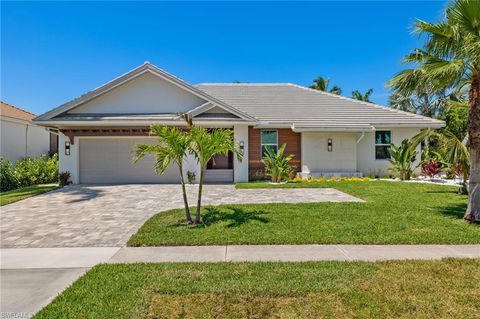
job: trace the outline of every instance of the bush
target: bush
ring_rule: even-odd
[[[58,180],[59,178],[59,186],[62,187],[68,184],[69,180],[71,175],[69,171],[64,171],[66,172],[60,172],[59,175]]]
[[[273,183],[279,183],[289,179],[294,171],[294,167],[290,163],[294,156],[292,155],[284,155],[286,144],[283,144],[276,152],[270,149],[266,149],[266,154],[262,161],[265,166],[265,175],[270,177]]]
[[[187,176],[188,184],[194,185],[196,176],[195,172],[189,171],[188,170],[186,174]]]
[[[0,157],[0,191],[3,192],[16,188],[18,184],[12,163],[2,157]]]
[[[1,158],[1,192],[21,187],[25,187],[38,184],[54,183],[58,181],[58,155],[56,154],[51,157],[43,155],[33,158],[25,158],[17,161],[14,166],[10,161]]]
[[[24,187],[32,185],[49,183],[53,183],[58,181],[58,155],[56,154],[50,158],[46,155],[42,155],[34,158],[27,158],[17,161],[15,165],[15,174],[17,178],[19,187]]]
[[[430,178],[433,178],[439,174],[441,174],[440,173],[442,169],[442,164],[439,162],[435,160],[431,160],[422,164],[422,173],[426,176]]]
[[[398,174],[400,180],[410,180],[412,174],[414,169],[413,164],[416,159],[416,151],[413,143],[409,140],[405,138],[398,147],[392,144],[389,151],[391,158],[389,162],[394,166],[388,169],[390,172]]]

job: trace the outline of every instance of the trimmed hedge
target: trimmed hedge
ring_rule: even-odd
[[[18,188],[39,184],[54,183],[58,182],[58,155],[54,154],[53,156],[42,155],[34,158],[25,158],[17,161],[14,166],[10,161],[0,157],[0,167],[1,171],[0,186],[0,191],[2,192]]]

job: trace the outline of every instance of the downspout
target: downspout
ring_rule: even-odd
[[[28,157],[28,130],[29,126],[27,122],[26,126],[25,135],[25,158]]]
[[[363,139],[365,135],[365,131],[362,131],[361,135],[357,141],[356,142],[357,146],[359,142]]]
[[[355,148],[356,155],[355,153],[356,161],[356,170],[357,174],[359,172],[358,169],[358,146],[359,142],[363,139],[365,135],[365,131],[362,131],[360,137],[357,139],[356,144],[356,150]]]

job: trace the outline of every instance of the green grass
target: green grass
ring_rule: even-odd
[[[50,191],[58,187],[58,184],[44,184],[42,185],[36,185],[0,193],[0,206],[6,205],[11,203],[25,199],[34,196]]]
[[[60,295],[49,305],[37,314],[35,318],[245,318],[454,318],[480,318],[480,259],[446,259],[439,261],[392,261],[372,263],[364,262],[253,263],[216,263],[120,264],[100,265],[95,267]]]
[[[197,226],[187,226],[181,223],[184,218],[183,210],[179,209],[160,213],[149,219],[129,241],[128,246],[197,245],[230,244],[425,244],[480,244],[480,226],[465,223],[462,218],[467,204],[467,197],[456,194],[457,188],[435,185],[378,181],[365,182],[298,183],[285,185],[281,187],[332,187],[363,199],[366,203],[322,203],[227,205],[215,207],[204,207],[202,214],[205,224]],[[252,183],[239,185],[239,187],[264,187],[269,184]]]

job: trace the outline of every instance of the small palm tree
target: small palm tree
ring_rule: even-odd
[[[319,76],[313,80],[313,84],[309,88],[313,89],[334,94],[339,95],[343,92],[342,91],[341,88],[336,85],[335,85],[331,88],[329,88],[330,80],[324,78],[320,76]]]
[[[155,135],[158,139],[158,144],[138,144],[134,146],[133,151],[135,155],[134,163],[138,162],[143,157],[148,154],[153,154],[156,158],[154,167],[158,175],[163,174],[169,165],[172,164],[176,164],[180,175],[186,218],[186,223],[193,223],[189,208],[185,185],[183,170],[183,160],[188,151],[190,141],[186,132],[176,127],[172,127],[155,124],[150,127],[150,135]]]
[[[370,96],[373,92],[373,89],[369,89],[365,94],[363,94],[358,90],[353,91],[352,94],[352,98],[358,100],[366,102],[370,102],[371,103]]]
[[[209,161],[217,155],[222,154],[227,156],[230,151],[236,154],[237,158],[242,159],[242,154],[238,151],[234,141],[233,131],[229,129],[212,129],[210,130],[193,124],[187,120],[190,126],[189,142],[189,150],[195,157],[200,167],[199,185],[195,221],[196,224],[201,223],[201,214],[200,216],[202,194],[205,170]]]
[[[267,148],[265,156],[262,161],[265,166],[265,175],[270,177],[273,183],[280,183],[285,180],[288,179],[294,170],[294,167],[289,163],[294,157],[294,155],[290,155],[286,156],[284,155],[286,144],[283,144],[278,150],[277,152],[271,149]]]
[[[391,158],[389,161],[393,166],[392,168],[388,168],[390,172],[398,173],[400,180],[410,180],[412,174],[415,167],[413,165],[416,159],[416,151],[414,146],[412,142],[405,138],[398,147],[392,144],[389,149],[389,151]]]

